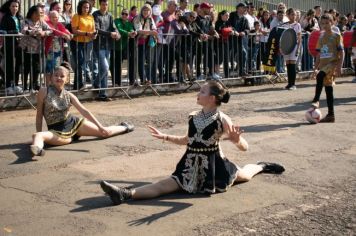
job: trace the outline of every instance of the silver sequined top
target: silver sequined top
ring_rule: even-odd
[[[71,101],[70,96],[68,91],[64,89],[58,95],[58,90],[53,86],[50,85],[47,89],[47,95],[44,102],[44,117],[46,121],[47,125],[49,125],[57,123],[66,120],[69,114],[69,110],[71,106]]]

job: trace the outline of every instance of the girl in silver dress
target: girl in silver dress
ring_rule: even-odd
[[[44,156],[44,143],[55,146],[68,144],[82,136],[92,136],[106,138],[119,134],[133,131],[134,126],[126,122],[123,122],[119,125],[104,127],[94,116],[89,110],[84,107],[75,95],[65,89],[65,85],[68,81],[70,68],[67,63],[64,63],[55,69],[51,79],[51,84],[47,87],[41,88],[37,96],[36,132],[32,136],[33,140],[30,148],[33,156]],[[75,107],[84,118],[81,118],[70,114],[69,110],[72,105]],[[44,116],[49,131],[42,131],[42,124],[43,118]]]

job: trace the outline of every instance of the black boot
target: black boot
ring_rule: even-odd
[[[120,205],[123,201],[131,199],[132,195],[132,194],[131,190],[126,188],[118,187],[109,183],[105,181],[101,181],[100,184],[101,187],[104,192],[108,195],[112,201],[114,205]]]
[[[262,172],[265,173],[280,174],[285,171],[284,167],[276,163],[264,162],[258,162],[257,165],[261,165],[263,169]]]

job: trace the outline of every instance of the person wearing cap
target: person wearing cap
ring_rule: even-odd
[[[110,60],[110,52],[113,48],[114,40],[119,40],[120,36],[119,32],[114,27],[114,23],[112,15],[108,11],[109,0],[99,0],[99,10],[92,13],[94,20],[95,24],[95,28],[97,31],[97,36],[94,40],[94,49],[93,53],[94,57],[93,82],[94,88],[100,88],[98,95],[98,101],[109,101],[112,99],[108,98],[106,87],[108,87],[108,75]]]
[[[211,18],[206,16],[210,16],[212,6],[208,2],[204,2],[200,4],[199,9],[200,9],[196,20],[197,24],[202,32],[200,37],[200,41],[196,41],[201,43],[197,45],[196,63],[197,63],[196,69],[197,79],[201,80],[205,79],[206,75],[212,75],[213,71],[213,52],[211,49],[211,45],[209,39],[209,34],[213,26],[212,23]],[[203,61],[203,68],[204,74],[201,73],[201,69],[202,59]]]
[[[167,4],[167,9],[161,13],[163,19],[162,30],[162,37],[159,42],[162,46],[162,53],[161,51],[162,56],[157,57],[162,58],[158,63],[159,73],[159,77],[164,83],[175,82],[172,76],[172,72],[174,63],[174,56],[175,48],[173,44],[175,36],[172,36],[172,34],[175,34],[175,25],[174,25],[176,18],[176,14],[175,14],[177,7],[177,3],[173,0],[169,0]]]
[[[138,57],[138,70],[140,79],[142,84],[148,85],[152,83],[156,83],[156,62],[154,56],[153,48],[157,37],[157,30],[156,26],[152,17],[152,7],[148,4],[144,4],[141,9],[140,14],[134,18],[133,23],[135,29],[138,35],[137,39]],[[134,85],[140,85],[137,80]]]
[[[135,42],[134,38],[136,37],[137,33],[134,28],[133,24],[128,19],[129,13],[128,9],[124,8],[121,12],[121,17],[115,19],[114,22],[115,27],[117,28],[121,36],[120,40],[115,42],[115,48],[114,53],[111,59],[111,73],[114,86],[115,85],[121,86],[122,62],[124,59],[128,59],[128,70],[129,84],[132,85],[134,84],[135,67],[134,42]]]
[[[41,21],[47,22],[49,19],[48,14],[47,16],[48,12],[48,10],[46,13],[45,6],[46,6],[44,2],[41,2],[37,3],[37,4],[39,11]]]
[[[244,76],[248,75],[247,72],[247,51],[246,44],[247,36],[250,30],[248,21],[245,15],[246,8],[246,4],[241,2],[236,7],[236,11],[230,14],[229,23],[234,29],[235,33],[237,37],[237,42],[235,37],[233,37],[231,42],[235,53],[232,57],[232,67],[236,61],[239,66],[238,71],[240,76]]]

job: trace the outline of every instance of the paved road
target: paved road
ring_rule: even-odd
[[[195,93],[138,98],[131,101],[122,99],[107,103],[84,103],[106,125],[118,123],[124,120],[130,120],[137,126],[134,132],[104,140],[84,138],[79,142],[67,146],[50,148],[42,159],[36,162],[29,160],[28,142],[34,129],[35,114],[33,110],[12,111],[0,113],[2,124],[0,131],[0,235],[174,235],[355,235],[356,229],[356,176],[356,121],[356,84],[351,83],[352,77],[339,78],[335,91],[336,123],[309,125],[304,118],[304,113],[309,106],[314,90],[314,81],[300,81],[296,91],[283,91],[283,84],[233,88],[231,102],[220,108],[245,130],[245,137],[250,145],[250,151],[241,153],[230,142],[222,141],[222,147],[226,155],[241,166],[262,160],[279,162],[286,167],[285,173],[279,176],[260,174],[248,183],[233,186],[228,192],[211,196],[199,195],[195,196],[177,193],[152,200],[132,202],[113,207],[107,197],[102,194],[97,181],[105,179],[124,186],[139,185],[156,181],[170,174],[184,151],[184,147],[160,142],[149,135],[145,125],[153,125],[171,134],[184,134],[187,127],[187,117],[190,112],[199,108],[195,103]],[[321,100],[322,112],[326,113],[325,93]]]

